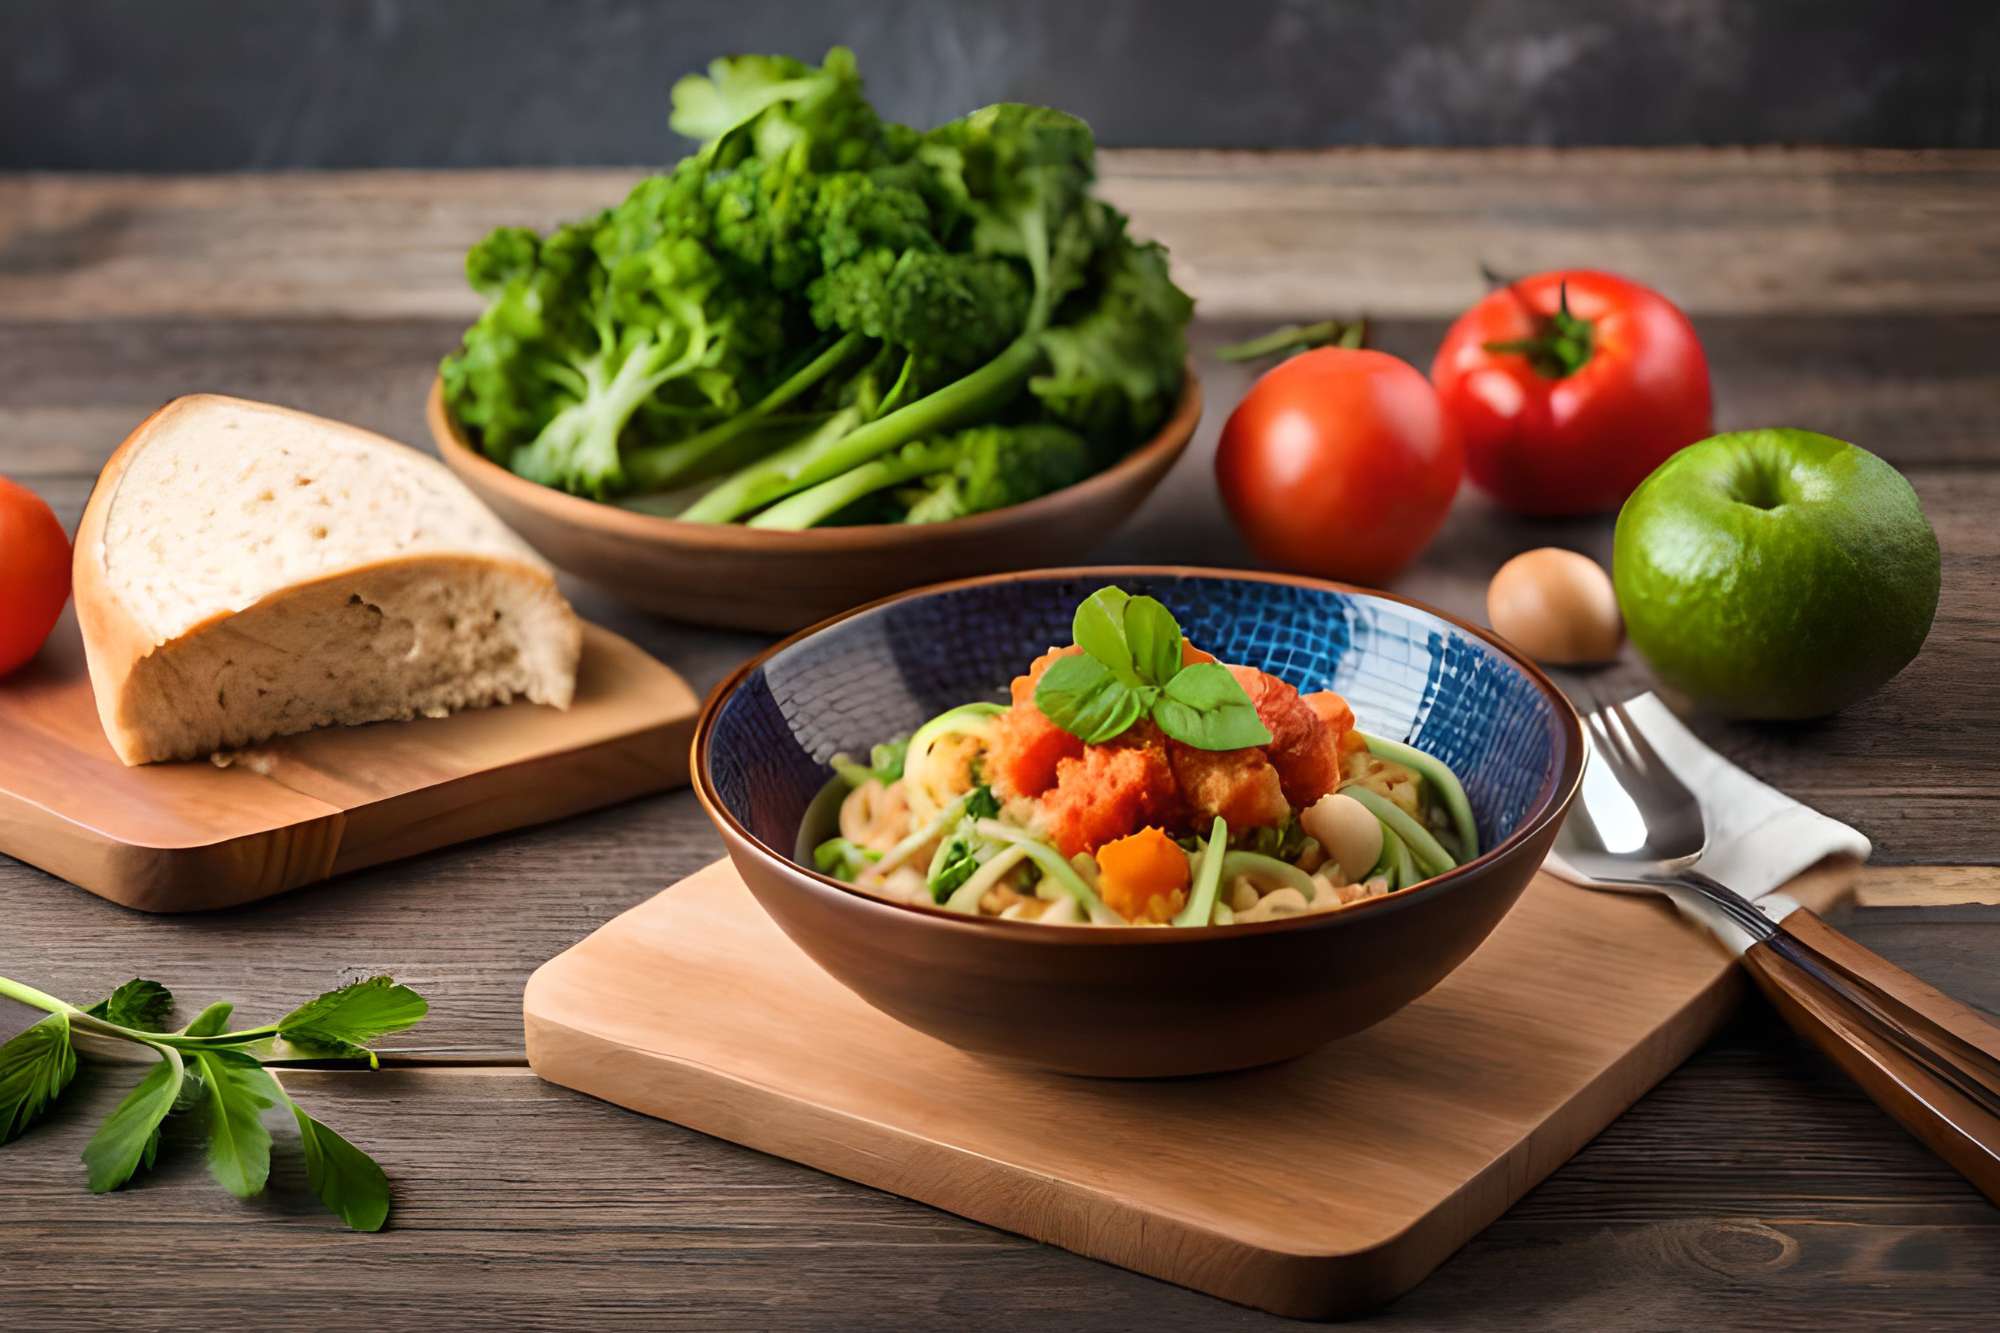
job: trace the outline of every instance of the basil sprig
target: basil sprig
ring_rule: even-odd
[[[1033,698],[1038,709],[1059,727],[1089,744],[1107,742],[1147,716],[1169,737],[1198,749],[1222,751],[1270,744],[1273,736],[1259,719],[1247,694],[1226,667],[1211,661],[1182,666],[1183,636],[1177,621],[1162,603],[1148,596],[1131,597],[1116,586],[1106,586],[1079,604],[1073,618],[1073,640],[1083,653],[1059,658],[1043,673]]]

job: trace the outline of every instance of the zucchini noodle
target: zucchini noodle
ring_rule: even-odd
[[[1401,764],[1413,770],[1431,784],[1450,816],[1465,860],[1479,856],[1479,842],[1476,823],[1468,799],[1461,783],[1450,767],[1431,755],[1408,745],[1357,731],[1372,754]]]
[[[1028,859],[1028,852],[1018,844],[1000,849],[951,894],[943,905],[949,910],[976,915],[981,899],[1010,872]]]
[[[1431,833],[1395,803],[1364,787],[1354,787],[1346,794],[1359,801],[1382,821],[1386,832],[1393,832],[1406,848],[1426,877],[1442,874],[1454,868],[1456,862]]]
[[[906,799],[914,817],[923,820],[930,818],[949,800],[949,793],[941,797],[932,784],[929,771],[930,752],[942,740],[950,736],[967,736],[983,743],[990,734],[994,719],[1007,710],[1000,704],[978,702],[958,706],[936,716],[912,733],[905,756],[903,781]]]
[[[1068,893],[1093,922],[1104,924],[1122,924],[1122,918],[1105,905],[1072,865],[1055,848],[1027,833],[993,819],[981,819],[975,823],[974,829],[980,836],[1019,847],[1047,877]]]

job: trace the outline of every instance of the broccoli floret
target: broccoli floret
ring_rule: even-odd
[[[1192,314],[1192,302],[1169,278],[1164,250],[1155,244],[1139,244],[1122,237],[1101,256],[1092,298],[1072,322],[1049,329],[1041,339],[1050,370],[1029,380],[1029,389],[1053,418],[1070,425],[1098,444],[1107,460],[1155,431],[1172,409],[1183,380],[1186,357],[1185,328]]]

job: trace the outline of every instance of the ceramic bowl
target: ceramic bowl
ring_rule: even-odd
[[[1202,413],[1201,389],[1191,367],[1176,411],[1155,437],[1100,474],[1022,505],[944,523],[831,527],[798,532],[765,531],[732,524],[691,523],[582,498],[524,479],[489,459],[467,440],[445,406],[441,381],[434,382],[427,408],[428,426],[442,460],[500,517],[552,563],[643,609],[692,623],[785,633],[886,594],[938,580],[1080,559],[1144,501],[1185,449]]]
[[[934,586],[857,609],[785,641],[741,667],[710,696],[695,731],[694,785],[748,888],[785,933],[830,974],[883,1013],[970,1052],[1069,1073],[1129,1077],[1209,1073],[1289,1059],[1376,1023],[1427,992],[1471,954],[1512,906],[1542,861],[1578,785],[1585,752],[1575,711],[1540,671],[1486,632],[1401,598],[1311,580],[1266,574],[1152,567],[1037,571]],[[1363,728],[1437,754],[1460,774],[1477,817],[1484,855],[1427,883],[1330,913],[1220,928],[1122,929],[986,920],[878,899],[816,872],[795,858],[807,818],[827,820],[828,758],[907,731],[954,703],[1006,697],[1007,682],[1048,646],[1069,642],[1072,608],[1095,588],[1110,583],[1163,600],[1193,642],[1229,661],[1266,669],[1303,690],[1336,689],[1350,701]]]

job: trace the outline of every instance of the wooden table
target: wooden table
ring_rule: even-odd
[[[266,1197],[239,1205],[185,1151],[142,1189],[93,1199],[76,1160],[90,1117],[70,1114],[0,1154],[0,1321],[18,1329],[185,1325],[206,1316],[297,1326],[642,1324],[651,1327],[1251,1327],[1276,1321],[542,1085],[523,1067],[518,999],[532,967],[721,849],[684,792],[372,871],[243,911],[171,920],[134,915],[0,857],[0,972],[81,1001],[140,971],[193,998],[273,1012],[344,977],[387,970],[431,996],[434,1016],[411,1039],[440,1049],[379,1075],[299,1075],[300,1098],[382,1160],[398,1190],[391,1231],[349,1235],[301,1195],[288,1157]],[[1852,930],[1871,946],[1975,1004],[2000,1004],[2000,344],[2000,155],[1761,151],[1105,154],[1106,190],[1171,248],[1203,315],[1194,335],[1213,410],[1188,459],[1103,556],[1228,564],[1245,559],[1210,495],[1207,463],[1217,427],[1248,376],[1206,358],[1207,348],[1280,319],[1366,312],[1375,344],[1425,365],[1448,317],[1479,294],[1478,260],[1506,272],[1592,262],[1656,283],[1692,313],[1715,365],[1719,426],[1801,425],[1856,440],[1909,474],[1941,536],[1944,596],[1925,654],[1883,692],[1830,721],[1803,727],[1707,727],[1712,741],[1765,778],[1867,831],[1878,851]],[[462,250],[494,223],[554,221],[618,196],[630,172],[382,173],[223,178],[0,177],[0,471],[39,490],[73,526],[100,462],[135,421],[170,395],[202,388],[276,400],[418,441],[429,376],[476,306],[458,278]],[[2000,1215],[1756,1008],[1380,1320],[1390,1327],[1991,1326],[2000,1292]],[[1514,550],[1557,542],[1608,556],[1609,522],[1516,522],[1468,494],[1431,552],[1398,589],[1475,616],[1488,572]],[[575,586],[579,608],[641,642],[704,689],[760,640],[649,621]],[[102,1111],[118,1091],[107,1077],[85,1097]]]

